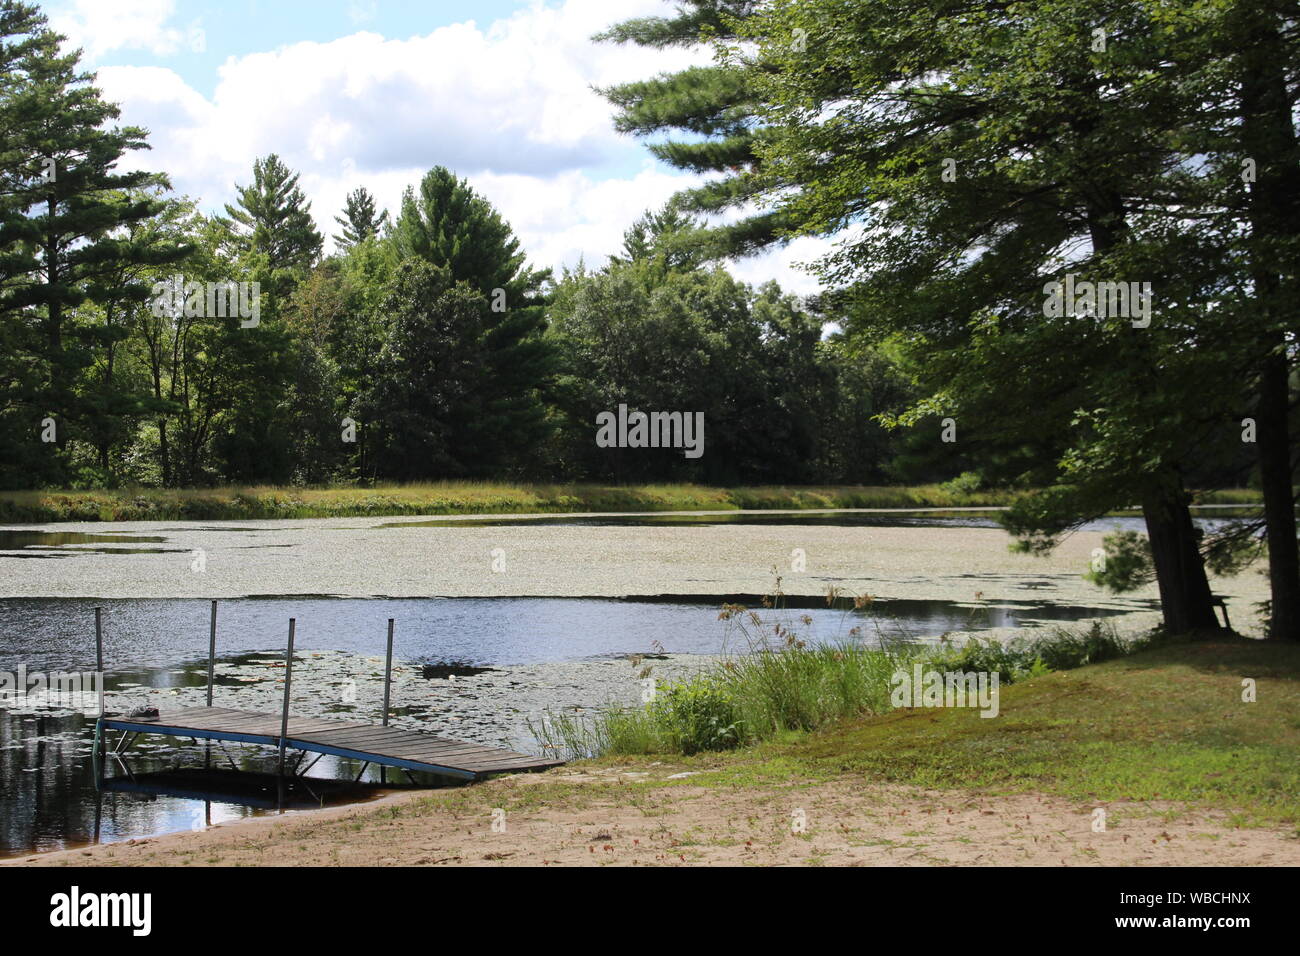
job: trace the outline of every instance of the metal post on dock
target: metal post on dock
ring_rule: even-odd
[[[388,622],[387,643],[382,726],[388,727],[389,722],[390,692],[394,625],[394,619],[390,618]],[[380,778],[381,784],[386,784],[386,765],[380,765]]]
[[[210,635],[206,703],[207,707],[211,708],[213,704],[217,609],[217,601],[212,599],[210,614]],[[211,759],[212,741],[209,739],[204,742],[205,769],[211,769]]]
[[[385,728],[389,723],[389,715],[393,648],[394,628],[394,619],[389,618],[387,629],[387,645],[385,675],[382,724]]]
[[[101,719],[105,714],[105,704],[103,662],[102,607],[95,607],[96,655],[96,671],[97,677],[99,710]]]
[[[95,607],[96,654],[96,682],[98,695],[99,713],[95,726],[93,760],[97,789],[103,781],[104,771],[104,753],[103,722],[105,715],[105,706],[103,660],[102,607]]]
[[[290,617],[289,624],[288,646],[286,656],[282,718],[279,748],[278,775],[283,778],[284,773],[291,688],[291,678],[296,620]]]
[[[209,657],[207,675],[207,687],[206,704],[210,709],[213,704],[214,674],[216,639],[217,609],[217,601],[212,599],[210,617],[210,636]]]

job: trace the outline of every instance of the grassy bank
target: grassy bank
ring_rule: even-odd
[[[893,486],[762,487],[717,488],[694,485],[513,484],[481,482],[447,482],[425,484],[316,488],[235,487],[203,489],[156,489],[136,488],[84,491],[0,491],[0,521],[11,523],[41,523],[73,521],[200,520],[350,517],[423,515],[577,513],[583,512],[849,508],[894,508],[1006,506],[1015,495],[1006,491],[961,491],[945,485]],[[1255,492],[1242,489],[1203,496],[1203,503],[1250,504],[1260,500]]]
[[[1002,792],[1047,792],[1077,800],[1120,801],[1181,801],[1234,810],[1242,823],[1300,823],[1300,646],[1243,640],[1216,640],[1158,647],[1096,665],[1044,675],[1004,689],[998,719],[983,719],[972,709],[906,710],[839,724],[824,731],[757,748],[719,773],[732,781],[778,773],[817,775],[851,773],[876,780],[941,788],[957,787]],[[1242,702],[1242,680],[1248,676],[1257,682],[1257,703]]]
[[[887,713],[894,709],[892,675],[922,672],[997,675],[999,687],[1058,670],[1070,669],[1135,653],[1155,645],[1155,637],[1125,638],[1097,622],[1085,629],[1057,628],[1048,633],[1005,642],[975,638],[958,645],[926,645],[885,639],[863,642],[857,633],[843,641],[812,643],[799,638],[799,622],[778,616],[775,621],[755,611],[729,605],[721,617],[730,621],[729,645],[743,645],[744,653],[728,654],[691,679],[679,682],[656,681],[653,701],[636,707],[611,706],[591,716],[557,712],[529,725],[542,750],[571,759],[617,755],[669,753],[686,755],[737,748],[777,738],[787,732],[815,731],[842,719]],[[641,673],[650,679],[653,665]]]
[[[1079,801],[1116,802],[1170,801],[1231,811],[1236,825],[1300,823],[1300,646],[1255,641],[1218,639],[1155,646],[1099,663],[1033,676],[1000,689],[1000,716],[987,720],[974,708],[885,709],[876,714],[828,722],[815,731],[778,731],[754,746],[672,758],[675,766],[696,770],[691,785],[724,788],[773,785],[785,781],[797,786],[844,779],[992,793],[1045,793]],[[594,765],[653,765],[654,754],[600,757]],[[1242,702],[1242,679],[1256,680],[1257,702]]]

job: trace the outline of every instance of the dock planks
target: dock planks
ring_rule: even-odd
[[[444,738],[431,734],[360,722],[290,716],[284,746],[296,750],[342,756],[386,766],[476,780],[495,774],[541,770],[561,765],[563,761],[532,756],[498,748]],[[280,746],[281,715],[205,706],[162,712],[158,718],[101,717],[100,728],[130,732]]]

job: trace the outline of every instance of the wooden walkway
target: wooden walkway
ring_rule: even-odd
[[[563,764],[561,760],[552,760],[416,732],[366,723],[290,716],[284,742],[286,748],[320,754],[327,754],[406,770],[446,775],[469,780],[477,780],[495,774],[541,770]],[[99,730],[119,730],[125,735],[141,733],[196,739],[252,743],[279,747],[281,743],[281,715],[215,707],[192,707],[160,713],[158,718],[145,719],[117,716],[99,718]]]

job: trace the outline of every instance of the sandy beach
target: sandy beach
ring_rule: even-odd
[[[292,813],[194,832],[24,857],[7,864],[46,866],[333,866],[758,865],[1289,866],[1300,865],[1300,838],[1282,828],[1239,828],[1222,812],[1186,811],[1174,804],[1110,805],[1107,832],[1092,831],[1094,806],[1036,794],[992,795],[872,784],[859,780],[791,781],[785,786],[703,787],[692,784],[693,771],[659,762],[639,770],[563,768],[543,774],[502,778],[465,789],[428,795],[402,793],[363,806]]]

